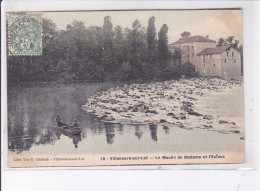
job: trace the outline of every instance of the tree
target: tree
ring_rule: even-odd
[[[39,72],[39,70],[43,70],[47,73],[50,68],[58,62],[59,61],[55,59],[57,45],[52,42],[56,42],[56,38],[58,34],[56,25],[49,19],[42,18],[42,42],[43,48],[42,46],[43,51],[42,52],[42,56],[38,57],[31,57],[32,60],[31,60],[34,64],[36,70],[36,67]]]
[[[108,78],[111,79],[117,77],[113,74],[118,68],[118,64],[116,58],[115,60],[114,51],[113,37],[114,37],[113,25],[111,21],[111,17],[107,16],[105,18],[104,16],[103,31],[103,50],[102,63],[103,65]]]
[[[186,31],[184,31],[181,35],[182,38],[185,38],[190,36],[192,34],[190,32]]]
[[[226,45],[230,45],[234,48],[238,49],[239,41],[240,40],[236,40],[234,36],[230,36],[225,39],[223,38],[219,38],[217,45],[220,46]]]
[[[155,21],[155,17],[153,16],[149,18],[147,30],[147,54],[148,60],[151,64],[152,63],[156,62],[157,59],[155,58],[157,57],[156,54],[156,34]]]
[[[112,42],[114,34],[113,29],[113,25],[111,21],[111,17],[107,16],[105,18],[104,16],[103,31],[103,35],[104,45],[105,47],[103,48],[111,48],[112,46]]]
[[[32,82],[49,81],[66,81],[81,80],[94,81],[115,80],[119,79],[123,80],[144,79],[150,79],[154,77],[158,79],[170,79],[178,76],[174,62],[180,60],[180,53],[171,56],[168,50],[168,27],[165,23],[160,29],[157,36],[155,25],[155,17],[150,17],[148,21],[148,28],[143,28],[138,20],[134,21],[131,29],[118,26],[114,28],[110,17],[106,16],[102,27],[94,26],[85,27],[84,22],[75,20],[67,26],[65,30],[58,30],[55,24],[50,20],[43,18],[42,23],[43,32],[42,36],[43,44],[43,51],[41,56],[21,56],[17,57],[11,56],[7,56],[8,62],[8,83]],[[236,43],[236,40],[231,43]]]
[[[78,80],[81,79],[83,65],[85,64],[84,61],[86,61],[85,54],[84,54],[86,47],[86,28],[83,22],[74,20],[71,25],[68,25],[71,27],[67,27],[67,31],[63,34],[65,37],[63,40],[63,53],[65,56],[65,62],[69,62],[67,64],[71,66],[70,68],[72,68],[67,73],[71,73],[72,77],[74,74],[74,80]]]
[[[114,44],[115,50],[115,56],[117,60],[117,62],[121,65],[123,63],[124,59],[124,46],[125,42],[124,37],[123,30],[121,26],[116,26],[115,29],[115,40]]]
[[[225,42],[224,38],[219,38],[217,45],[219,46],[223,46]]]
[[[179,67],[181,67],[180,70],[182,75],[186,75],[184,76],[190,78],[194,77],[197,77],[198,75],[195,71],[195,67],[192,63],[188,62],[184,63],[184,64]]]
[[[231,45],[234,39],[234,36],[229,36],[226,40],[228,44],[230,44]]]
[[[234,47],[236,49],[238,49],[239,40],[235,40],[235,42],[231,44],[233,48]]]
[[[146,32],[145,28],[143,28],[138,20],[137,19],[133,22],[132,26],[132,30],[130,33],[129,40],[130,44],[130,50],[129,61],[131,65],[132,71],[132,78],[139,78],[141,77],[143,73],[142,68],[142,63],[145,62],[147,56],[146,51]]]
[[[131,72],[132,68],[131,70],[131,64],[130,66],[129,62],[123,62],[121,67],[120,70],[120,79],[123,80],[128,80],[132,79],[130,77]]]
[[[168,45],[168,27],[165,23],[161,28],[158,35],[158,54],[159,62],[162,63],[166,62],[169,58]]]
[[[42,27],[43,25],[42,31],[43,29],[42,34],[42,36],[44,44],[44,47],[42,48],[46,48],[48,44],[50,41],[51,40],[57,35],[57,28],[55,24],[49,19],[47,19],[43,18],[42,21]]]
[[[130,61],[131,59],[131,55],[132,55],[131,51],[132,47],[131,48],[132,38],[132,30],[128,28],[126,28],[123,30],[124,42],[123,50],[124,58],[124,62]]]
[[[101,61],[103,54],[104,47],[103,46],[103,31],[102,27],[94,26],[90,26],[86,31],[86,46],[84,54],[85,54],[88,59],[88,61],[93,60],[98,63],[101,63]]]

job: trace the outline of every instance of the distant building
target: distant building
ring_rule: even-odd
[[[188,62],[192,63],[195,67],[195,71],[199,73],[200,75],[205,76],[217,76],[235,78],[239,77],[241,74],[241,57],[240,53],[229,45],[227,46],[216,46],[216,41],[200,36],[192,36],[190,37],[182,38],[175,42],[169,45],[171,52],[180,51],[181,55],[181,64]]]

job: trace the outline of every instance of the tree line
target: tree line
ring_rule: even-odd
[[[14,84],[28,82],[39,82],[58,81],[62,82],[81,81],[113,81],[118,80],[122,81],[141,80],[160,80],[177,79],[183,74],[187,77],[192,77],[197,76],[194,67],[191,63],[181,63],[181,55],[179,51],[170,52],[168,48],[168,26],[164,23],[157,32],[155,25],[155,16],[149,18],[147,27],[143,27],[137,19],[132,24],[132,28],[123,28],[119,26],[114,27],[110,17],[105,16],[102,27],[96,26],[90,26],[86,27],[82,21],[74,21],[70,24],[68,24],[65,30],[58,30],[55,24],[49,19],[42,18],[42,46],[43,51],[41,56],[7,56],[8,78],[8,84]],[[238,44],[240,43],[232,36],[225,39],[221,37],[216,45],[223,45],[230,44],[240,52],[243,59],[243,46]],[[181,35],[182,38],[188,37],[192,34],[185,30]],[[207,34],[206,38],[210,38]]]
[[[106,15],[102,27],[96,26],[92,26],[86,27],[82,21],[74,21],[67,26],[65,30],[57,30],[56,26],[50,19],[42,19],[43,36],[42,34],[43,46],[43,51],[41,56],[8,56],[8,83],[38,82],[55,81],[95,81],[118,80],[155,79],[153,80],[178,78],[181,74],[182,69],[175,64],[180,57],[179,53],[171,54],[168,48],[168,26],[163,24],[157,33],[155,23],[155,16],[149,18],[147,27],[143,27],[137,19],[132,24],[132,28],[123,28],[119,26],[114,27],[110,17]]]

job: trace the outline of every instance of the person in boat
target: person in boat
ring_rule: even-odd
[[[62,126],[61,118],[60,115],[57,115],[56,120],[58,126]]]
[[[77,120],[75,120],[73,126],[77,128],[79,128],[79,124],[78,124]]]

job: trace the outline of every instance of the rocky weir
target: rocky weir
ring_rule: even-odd
[[[208,114],[204,109],[203,113],[197,106],[199,100],[209,96],[224,94],[229,91],[242,85],[240,81],[234,80],[226,80],[218,78],[195,78],[191,79],[173,80],[169,81],[145,83],[141,84],[132,84],[110,89],[106,91],[101,91],[91,96],[87,99],[86,104],[82,106],[82,109],[91,114],[106,122],[126,124],[159,124],[167,127],[176,126],[190,130],[197,128],[205,129],[211,131],[216,131],[225,134],[232,133],[241,134],[241,139],[244,139],[243,131],[243,127],[228,119],[219,117],[218,114]]]

